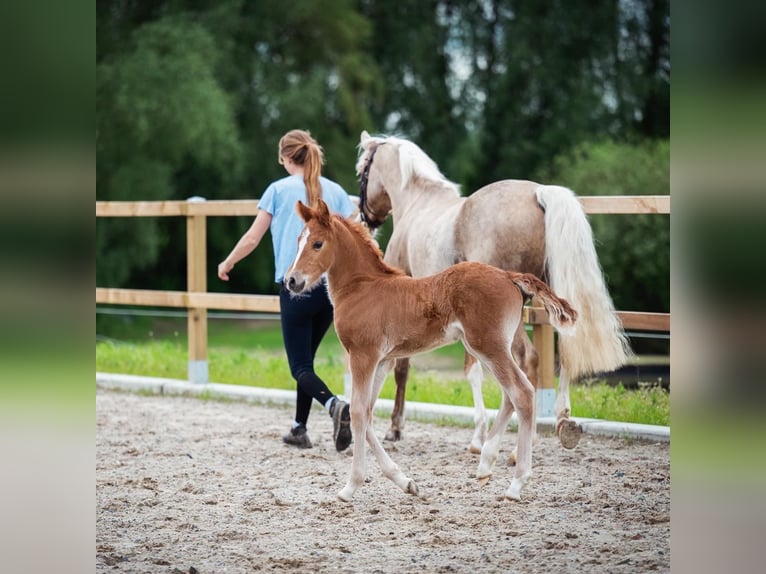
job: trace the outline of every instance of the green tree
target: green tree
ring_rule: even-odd
[[[600,0],[586,4],[546,0],[527,2],[519,0],[433,0],[421,2],[402,2],[395,0],[360,0],[360,9],[373,25],[372,51],[379,64],[384,84],[384,97],[372,108],[373,130],[400,133],[416,141],[469,193],[490,182],[505,178],[528,178],[552,158],[583,141],[608,137],[624,141],[669,136],[669,3],[665,0]]]
[[[237,132],[231,101],[215,77],[218,55],[213,38],[199,25],[183,17],[170,16],[144,24],[133,33],[129,49],[103,61],[97,66],[98,92],[98,122],[97,197],[102,200],[181,199],[190,191],[178,187],[175,178],[190,168],[206,174],[219,190],[235,180],[242,163],[242,151]],[[125,284],[133,272],[154,265],[168,236],[162,232],[161,222],[149,219],[100,221],[97,227],[98,283],[115,286]]]
[[[372,53],[380,68],[383,96],[371,102],[372,124],[366,128],[370,131],[399,133],[418,143],[440,166],[449,166],[449,176],[458,181],[463,180],[463,174],[470,170],[472,141],[468,134],[468,93],[464,89],[464,84],[456,80],[460,44],[458,36],[466,27],[463,17],[469,11],[458,2],[446,2],[435,0],[416,2],[403,2],[395,0],[380,0],[372,2],[360,2],[361,11],[373,25]]]

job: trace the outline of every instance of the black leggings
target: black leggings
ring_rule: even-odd
[[[327,293],[326,286],[322,283],[307,294],[293,297],[282,283],[280,290],[281,324],[284,343],[291,373],[297,382],[297,396],[295,422],[307,424],[313,398],[324,406],[328,399],[334,396],[323,381],[314,373],[314,360],[316,352],[333,319],[333,308]]]

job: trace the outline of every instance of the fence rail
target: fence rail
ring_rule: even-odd
[[[208,382],[207,349],[207,310],[212,309],[275,313],[279,313],[279,298],[275,296],[207,292],[206,229],[206,217],[256,216],[258,209],[258,200],[225,200],[207,201],[203,198],[195,197],[185,201],[174,201],[96,202],[96,216],[104,218],[115,217],[187,217],[187,291],[169,291],[96,287],[96,303],[139,306],[175,307],[187,309],[189,381],[201,383]],[[578,198],[587,214],[670,214],[670,195],[654,196],[583,196]],[[533,326],[533,338],[540,357],[538,390],[552,391],[555,377],[554,370],[555,347],[553,332],[544,309],[537,307],[525,307],[524,322]],[[619,311],[618,315],[626,329],[666,332],[670,332],[670,314]],[[541,414],[550,409],[543,407],[537,411]]]

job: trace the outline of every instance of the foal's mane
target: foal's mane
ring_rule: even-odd
[[[357,236],[362,244],[374,254],[374,259],[377,267],[381,272],[392,275],[404,275],[403,271],[387,264],[383,259],[383,253],[374,241],[367,229],[362,224],[351,219],[347,219],[338,214],[333,214],[332,218],[339,223],[347,228],[353,235]]]
[[[423,150],[414,143],[402,137],[390,135],[370,136],[376,146],[386,142],[398,148],[399,166],[401,175],[402,185],[417,177],[427,182],[438,184],[441,187],[453,190],[456,195],[460,195],[459,185],[449,180],[442,174],[437,165]],[[371,145],[362,151],[357,164],[357,173],[360,173],[369,156]]]

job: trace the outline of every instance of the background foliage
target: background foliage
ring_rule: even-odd
[[[596,0],[588,3],[506,0],[294,0],[287,6],[273,1],[213,0],[102,0],[97,3],[97,200],[181,200],[197,195],[212,199],[258,198],[270,181],[285,174],[276,161],[277,140],[288,128],[308,128],[326,149],[326,174],[356,194],[355,159],[360,130],[400,134],[418,143],[467,194],[490,182],[505,178],[532,179],[565,185],[582,194],[663,194],[669,192],[669,2],[665,0]],[[669,222],[667,216],[613,217],[592,218],[601,258],[619,309],[669,311]],[[144,218],[97,220],[97,283],[99,287],[185,288],[185,232],[182,224]],[[268,240],[237,268],[228,285],[217,280],[214,268],[252,221],[247,218],[211,218],[208,231],[210,290],[274,294],[272,253]]]

